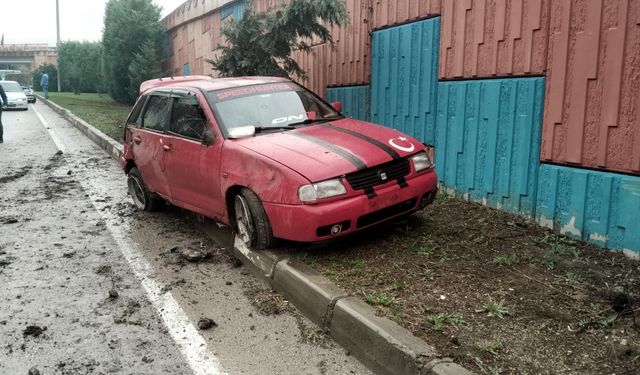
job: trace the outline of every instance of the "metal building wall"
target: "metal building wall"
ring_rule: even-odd
[[[440,28],[440,19],[437,17],[373,32],[372,38],[373,49],[371,87],[371,118],[373,122],[397,129],[429,145],[434,145],[435,138],[438,52]]]
[[[544,87],[544,78],[510,78],[506,79],[455,81],[440,82],[438,92],[438,112],[436,148],[436,166],[439,179],[448,191],[469,200],[533,218],[535,212],[540,138]]]
[[[442,0],[367,0],[368,5],[373,9],[373,29],[378,29],[405,23],[433,16],[441,15],[441,6]]]
[[[546,67],[549,12],[550,0],[482,0],[478,1],[466,0],[443,0],[442,33],[439,75],[441,79],[518,76],[545,73]]]
[[[370,86],[366,85],[361,86],[342,87],[326,88],[326,97],[328,102],[340,101],[343,105],[342,113],[349,117],[365,121],[369,121],[370,117]]]
[[[549,69],[541,157],[544,161],[640,174],[640,0],[563,0],[551,2],[551,31],[548,64]]]
[[[640,211],[640,177],[588,170],[569,167],[543,164],[540,169],[536,219],[540,225],[559,230],[563,234],[576,238],[595,243],[603,247],[614,249],[622,249],[629,256],[640,260],[640,221],[637,216]]]

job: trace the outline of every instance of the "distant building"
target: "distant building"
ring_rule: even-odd
[[[46,44],[5,44],[0,46],[0,78],[5,79],[18,81],[25,84],[30,83],[31,77],[31,72],[40,66],[47,63],[57,65],[57,52],[55,47],[50,47]]]

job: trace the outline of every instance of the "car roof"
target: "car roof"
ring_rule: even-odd
[[[168,77],[150,80],[142,82],[140,86],[140,93],[144,93],[152,89],[178,87],[182,88],[187,87],[196,88],[208,91],[259,84],[281,82],[290,82],[288,78],[276,77],[255,76],[220,78],[214,78],[207,76],[180,76],[176,77]]]

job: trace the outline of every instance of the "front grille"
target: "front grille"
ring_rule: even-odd
[[[380,210],[369,213],[358,218],[357,223],[357,227],[362,228],[384,220],[386,219],[409,211],[416,206],[417,198],[413,198],[408,200],[388,207]]]
[[[353,190],[370,189],[378,185],[384,184],[390,181],[399,180],[410,173],[410,165],[408,159],[400,159],[346,175],[346,179]]]

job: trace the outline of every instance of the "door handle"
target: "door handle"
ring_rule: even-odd
[[[142,140],[140,137],[133,137],[133,142],[137,144],[140,144]]]
[[[172,150],[171,149],[171,145],[163,145],[163,149],[166,151]]]

